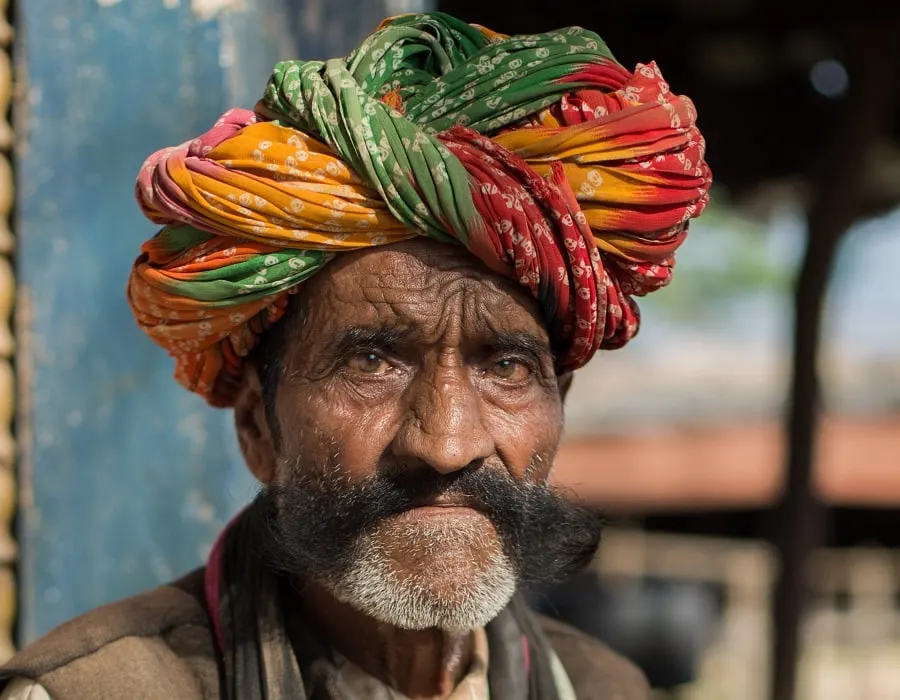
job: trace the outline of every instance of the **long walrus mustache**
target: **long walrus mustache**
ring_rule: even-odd
[[[604,518],[596,511],[572,501],[565,493],[545,483],[513,480],[504,468],[480,463],[443,475],[425,466],[390,463],[362,481],[349,478],[335,457],[314,469],[300,457],[285,465],[288,478],[278,485],[263,488],[251,508],[267,545],[265,553],[271,565],[293,575],[332,574],[348,570],[363,539],[380,524],[415,507],[441,501],[468,506],[483,513],[496,529],[505,552],[515,567],[520,584],[544,584],[557,581],[587,566],[599,546]]]

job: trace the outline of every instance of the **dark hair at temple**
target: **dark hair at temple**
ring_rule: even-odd
[[[258,343],[249,354],[248,359],[256,368],[259,374],[266,418],[274,440],[279,444],[281,439],[280,428],[275,412],[275,402],[278,388],[284,375],[284,352],[296,332],[297,327],[304,317],[302,306],[296,297],[291,297],[284,316],[271,327],[260,335]]]

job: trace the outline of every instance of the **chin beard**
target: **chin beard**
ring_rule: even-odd
[[[336,598],[354,607],[368,616],[400,628],[416,630],[435,628],[450,631],[463,631],[482,627],[499,614],[515,593],[518,580],[516,568],[504,551],[495,532],[486,520],[471,522],[467,528],[453,518],[431,523],[393,523],[377,526],[376,531],[360,537],[355,558],[347,569],[332,573],[320,579]]]
[[[477,465],[445,476],[424,467],[398,467],[380,471],[361,481],[350,481],[336,459],[324,465],[310,465],[301,459],[282,465],[286,478],[277,486],[264,487],[250,510],[261,529],[269,564],[287,574],[318,581],[338,599],[377,620],[405,629],[466,630],[484,626],[506,606],[519,585],[557,582],[587,565],[595,553],[601,537],[602,519],[598,513],[570,502],[548,485],[513,481],[503,469]],[[412,520],[397,517],[437,495],[463,498],[483,515]]]

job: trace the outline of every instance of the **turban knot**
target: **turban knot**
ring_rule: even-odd
[[[337,254],[422,236],[463,245],[492,270],[525,286],[539,303],[552,337],[560,372],[582,367],[599,348],[619,348],[638,332],[639,313],[635,298],[667,285],[690,219],[705,209],[711,178],[690,99],[672,93],[654,62],[625,70],[597,34],[575,27],[529,36],[505,36],[440,13],[400,16],[386,21],[345,59],[278,63],[255,110],[231,109],[199,138],[153,154],[140,170],[135,193],[145,215],[163,228],[144,245],[129,280],[128,297],[141,328],[175,357],[177,379],[216,406],[233,402],[242,362],[261,334],[284,313],[289,295]]]

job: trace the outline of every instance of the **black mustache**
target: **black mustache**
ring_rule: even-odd
[[[409,467],[393,463],[387,469],[383,468],[370,483],[370,495],[379,501],[378,510],[382,518],[397,515],[413,508],[440,502],[464,505],[496,517],[526,497],[526,493],[543,487],[525,482],[516,482],[501,468],[473,465],[448,474],[441,474],[427,467]]]
[[[301,575],[306,572],[334,572],[349,567],[361,535],[373,530],[379,523],[419,506],[439,502],[460,503],[484,513],[497,530],[505,552],[516,567],[522,583],[545,583],[558,580],[588,565],[599,544],[603,522],[601,514],[572,502],[547,484],[515,479],[502,467],[481,463],[444,475],[426,466],[398,463],[382,464],[373,475],[359,482],[349,478],[336,462],[312,470],[298,462],[286,483],[262,490],[253,507],[257,519],[264,527],[264,541],[269,542],[269,561],[282,570]]]

